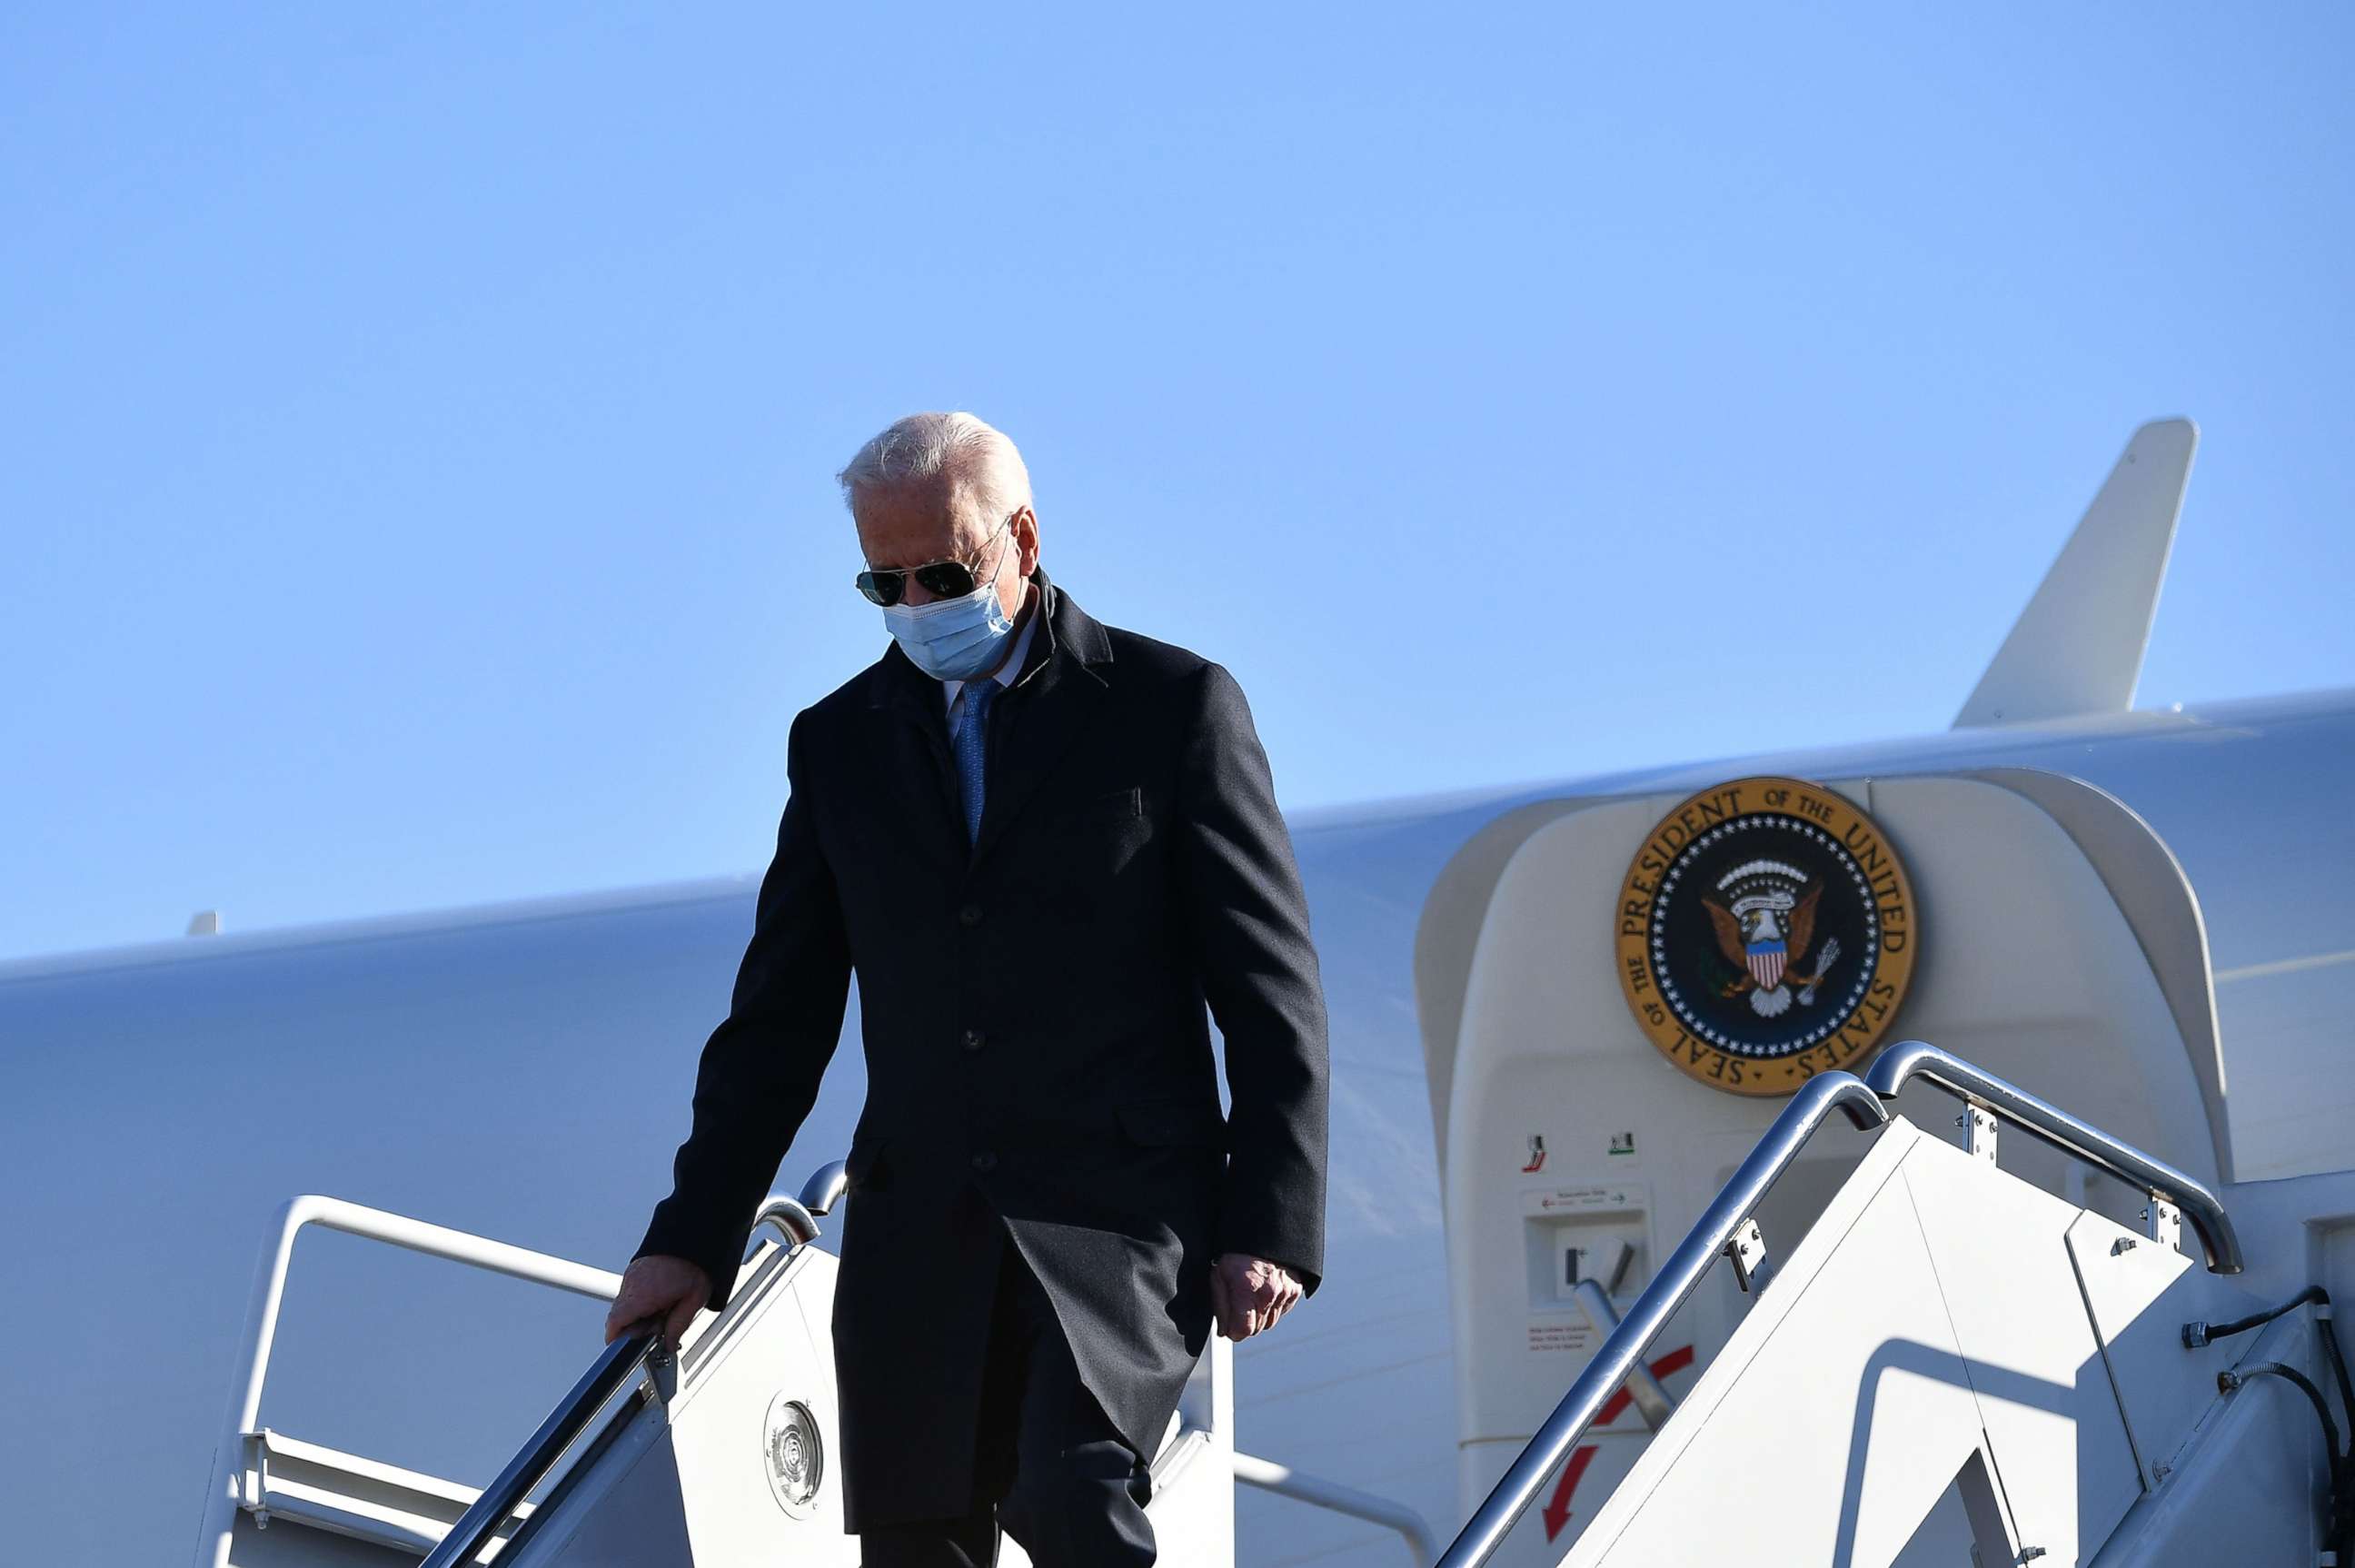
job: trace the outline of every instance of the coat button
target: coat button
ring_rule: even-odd
[[[976,1171],[986,1172],[994,1168],[996,1163],[996,1157],[994,1153],[985,1150],[973,1156],[970,1163]]]
[[[982,918],[982,912],[978,904],[967,903],[960,908],[956,916],[961,924],[968,928],[976,925]]]
[[[984,1046],[986,1037],[982,1031],[976,1029],[967,1029],[964,1033],[962,1039],[963,1049],[969,1052],[979,1051]]]

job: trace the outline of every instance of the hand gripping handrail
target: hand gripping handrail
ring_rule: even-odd
[[[1919,1079],[2022,1129],[2069,1156],[2137,1189],[2154,1200],[2175,1205],[2198,1232],[2211,1273],[2235,1275],[2243,1271],[2243,1254],[2234,1229],[2220,1200],[2199,1181],[2027,1092],[1926,1042],[1915,1040],[1892,1044],[1878,1058],[1866,1078],[1870,1086],[1882,1100],[1892,1100],[1908,1082]]]
[[[660,1342],[658,1320],[648,1317],[631,1324],[628,1331],[605,1347],[591,1366],[496,1478],[449,1530],[419,1568],[451,1568],[472,1563],[533,1488],[546,1477],[612,1397],[645,1367],[661,1365],[671,1354]],[[820,1168],[805,1184],[799,1199],[772,1193],[757,1211],[752,1228],[771,1224],[783,1235],[790,1248],[814,1242],[819,1232],[815,1221],[837,1204],[843,1193],[843,1162],[837,1160]]]
[[[1816,1075],[1790,1100],[1746,1159],[1637,1298],[1618,1330],[1606,1339],[1538,1432],[1448,1548],[1435,1568],[1475,1568],[1487,1560],[1615,1392],[1643,1362],[1643,1354],[1700,1284],[1825,1119],[1837,1109],[1861,1131],[1881,1127],[1891,1117],[1881,1100],[1862,1080],[1836,1070]]]

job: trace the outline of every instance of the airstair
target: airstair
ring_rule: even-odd
[[[2350,1409],[2348,1377],[2318,1287],[2268,1310],[2232,1283],[2243,1260],[2223,1205],[2200,1184],[2027,1093],[1927,1044],[1911,1040],[1885,1051],[1867,1079],[1827,1072],[1802,1089],[1595,1353],[1582,1373],[1440,1561],[1440,1568],[1507,1562],[1631,1568],[1728,1562],[1854,1568],[2088,1564],[2102,1568],[2333,1564],[2347,1489],[2339,1417]],[[1529,1530],[1531,1505],[1625,1384],[1664,1417],[1640,1458],[1564,1553]],[[1753,1216],[1819,1125],[1835,1114],[1879,1136],[1832,1200],[1779,1267]],[[1722,1258],[1752,1301],[1740,1325],[1673,1412],[1644,1371],[1646,1350]],[[1996,1160],[1998,1134],[2014,1127],[2146,1195],[2143,1229],[2136,1232],[2006,1174]],[[1960,1145],[1926,1133],[1887,1108],[1909,1081],[1933,1084],[1959,1102]],[[2187,1223],[2205,1259],[2200,1269],[2179,1247]]]
[[[1607,1334],[1567,1393],[1443,1555],[1438,1568],[1529,1563],[1639,1568],[1723,1562],[1868,1568],[2196,1568],[2338,1563],[2351,1495],[2341,1421],[2355,1405],[2321,1289],[2269,1307],[2239,1286],[2241,1243],[2222,1202],[2198,1181],[1948,1053],[1913,1040],[1885,1051],[1868,1078],[1827,1072],[1806,1084],[1620,1320],[1599,1290],[1586,1306]],[[480,1491],[271,1432],[257,1417],[293,1236],[314,1222],[609,1300],[620,1282],[603,1271],[326,1198],[290,1200],[257,1276],[249,1343],[213,1478],[196,1568],[588,1568],[856,1563],[827,1435],[837,1428],[828,1328],[836,1260],[812,1243],[845,1187],[840,1161],[761,1210],[762,1239],[724,1311],[702,1317],[675,1355],[641,1331],[610,1344],[494,1481]],[[1236,1481],[1389,1525],[1413,1563],[1430,1564],[1433,1542],[1410,1509],[1234,1451],[1231,1348],[1215,1336],[1152,1464],[1154,1526],[1171,1568],[1231,1568]],[[1533,1528],[1535,1503],[1585,1435],[1632,1403],[1654,1434],[1631,1470],[1565,1550]],[[1755,1216],[1817,1129],[1835,1115],[1877,1135],[1864,1157],[1785,1259],[1772,1253]],[[1721,1261],[1747,1295],[1747,1314],[1683,1399],[1673,1403],[1645,1364],[1648,1349]],[[2144,1195],[2143,1226],[2135,1230],[2006,1173],[1996,1156],[2005,1131],[2019,1131]],[[1890,1108],[1908,1083],[1932,1084],[1957,1102],[1959,1139],[1933,1136]],[[2205,1267],[2181,1250],[2188,1228]],[[1028,1562],[1009,1540],[1000,1562]]]
[[[815,1245],[820,1221],[845,1195],[845,1166],[837,1159],[815,1173],[798,1198],[773,1194],[758,1213],[755,1247],[724,1310],[699,1316],[674,1354],[645,1325],[608,1345],[492,1483],[479,1489],[270,1430],[259,1416],[295,1239],[309,1226],[327,1228],[602,1300],[614,1297],[620,1276],[582,1264],[329,1197],[300,1196],[282,1205],[261,1260],[227,1429],[217,1454],[195,1561],[197,1568],[451,1568],[495,1562],[506,1568],[824,1568],[858,1563],[858,1541],[843,1531],[840,1481],[828,1435],[838,1429],[829,1326],[837,1259]],[[1427,1568],[1437,1548],[1421,1516],[1396,1504],[1234,1449],[1232,1346],[1213,1335],[1153,1460],[1149,1509],[1165,1563],[1232,1568],[1234,1485],[1238,1482],[1386,1526],[1401,1538],[1399,1557]],[[1026,1555],[1008,1539],[998,1562],[1023,1568]]]

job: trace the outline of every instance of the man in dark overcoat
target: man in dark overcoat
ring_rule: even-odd
[[[607,1323],[608,1338],[652,1315],[674,1343],[700,1307],[720,1308],[733,1291],[754,1212],[816,1094],[857,974],[869,1087],[847,1156],[850,1183],[833,1314],[847,1515],[868,1568],[974,1568],[995,1562],[1001,1523],[1040,1568],[1114,1568],[1154,1562],[1147,1467],[1213,1325],[1233,1339],[1265,1330],[1317,1285],[1322,1265],[1327,1105],[1326,1015],[1304,891],[1244,694],[1226,668],[1183,648],[1097,622],[1044,572],[1027,472],[1010,441],[969,414],[922,414],[898,422],[865,446],[840,476],[867,565],[857,585],[881,607],[893,640],[879,659],[796,717],[788,733],[788,800],[728,1015],[704,1047],[672,1193],[658,1205]],[[1223,1116],[1205,1003],[1223,1038],[1230,1105]]]

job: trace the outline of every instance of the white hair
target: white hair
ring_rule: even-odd
[[[854,516],[864,495],[945,481],[953,507],[963,501],[975,527],[992,531],[1011,513],[1033,500],[1026,465],[1011,439],[967,411],[915,413],[900,419],[864,443],[837,476]]]

